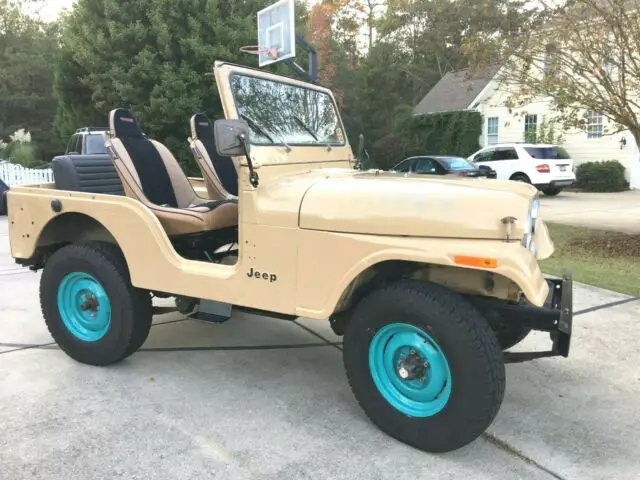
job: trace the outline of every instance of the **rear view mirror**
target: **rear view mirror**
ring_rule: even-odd
[[[214,124],[214,129],[215,143],[218,154],[222,156],[229,157],[249,154],[249,126],[244,120],[234,119],[224,119],[220,120],[216,120]]]

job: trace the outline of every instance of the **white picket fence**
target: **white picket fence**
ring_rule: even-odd
[[[53,182],[53,173],[50,168],[44,169],[32,169],[26,168],[20,165],[4,162],[0,160],[0,179],[4,181],[9,187],[17,185],[36,183],[44,183]]]

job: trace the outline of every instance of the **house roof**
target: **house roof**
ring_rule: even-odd
[[[491,66],[482,69],[469,76],[469,69],[449,72],[430,90],[414,108],[413,114],[417,116],[448,112],[467,110],[471,107],[471,104],[474,100],[491,81],[499,70],[500,66]]]

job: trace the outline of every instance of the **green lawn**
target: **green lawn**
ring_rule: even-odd
[[[561,277],[563,267],[571,267],[575,281],[624,293],[635,296],[640,296],[640,235],[633,235],[551,223],[546,223],[555,246],[555,251],[550,258],[541,262],[541,267],[544,273]]]

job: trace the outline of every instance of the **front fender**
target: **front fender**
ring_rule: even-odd
[[[548,295],[548,285],[534,256],[517,242],[490,240],[449,239],[394,237],[302,231],[299,252],[298,287],[298,315],[316,318],[326,318],[332,314],[346,289],[363,272],[375,264],[387,261],[403,261],[487,271],[505,277],[516,284],[532,304],[542,307]],[[496,259],[496,268],[483,268],[464,266],[456,263],[456,256],[478,257]],[[319,248],[331,256],[332,262],[317,253]]]

